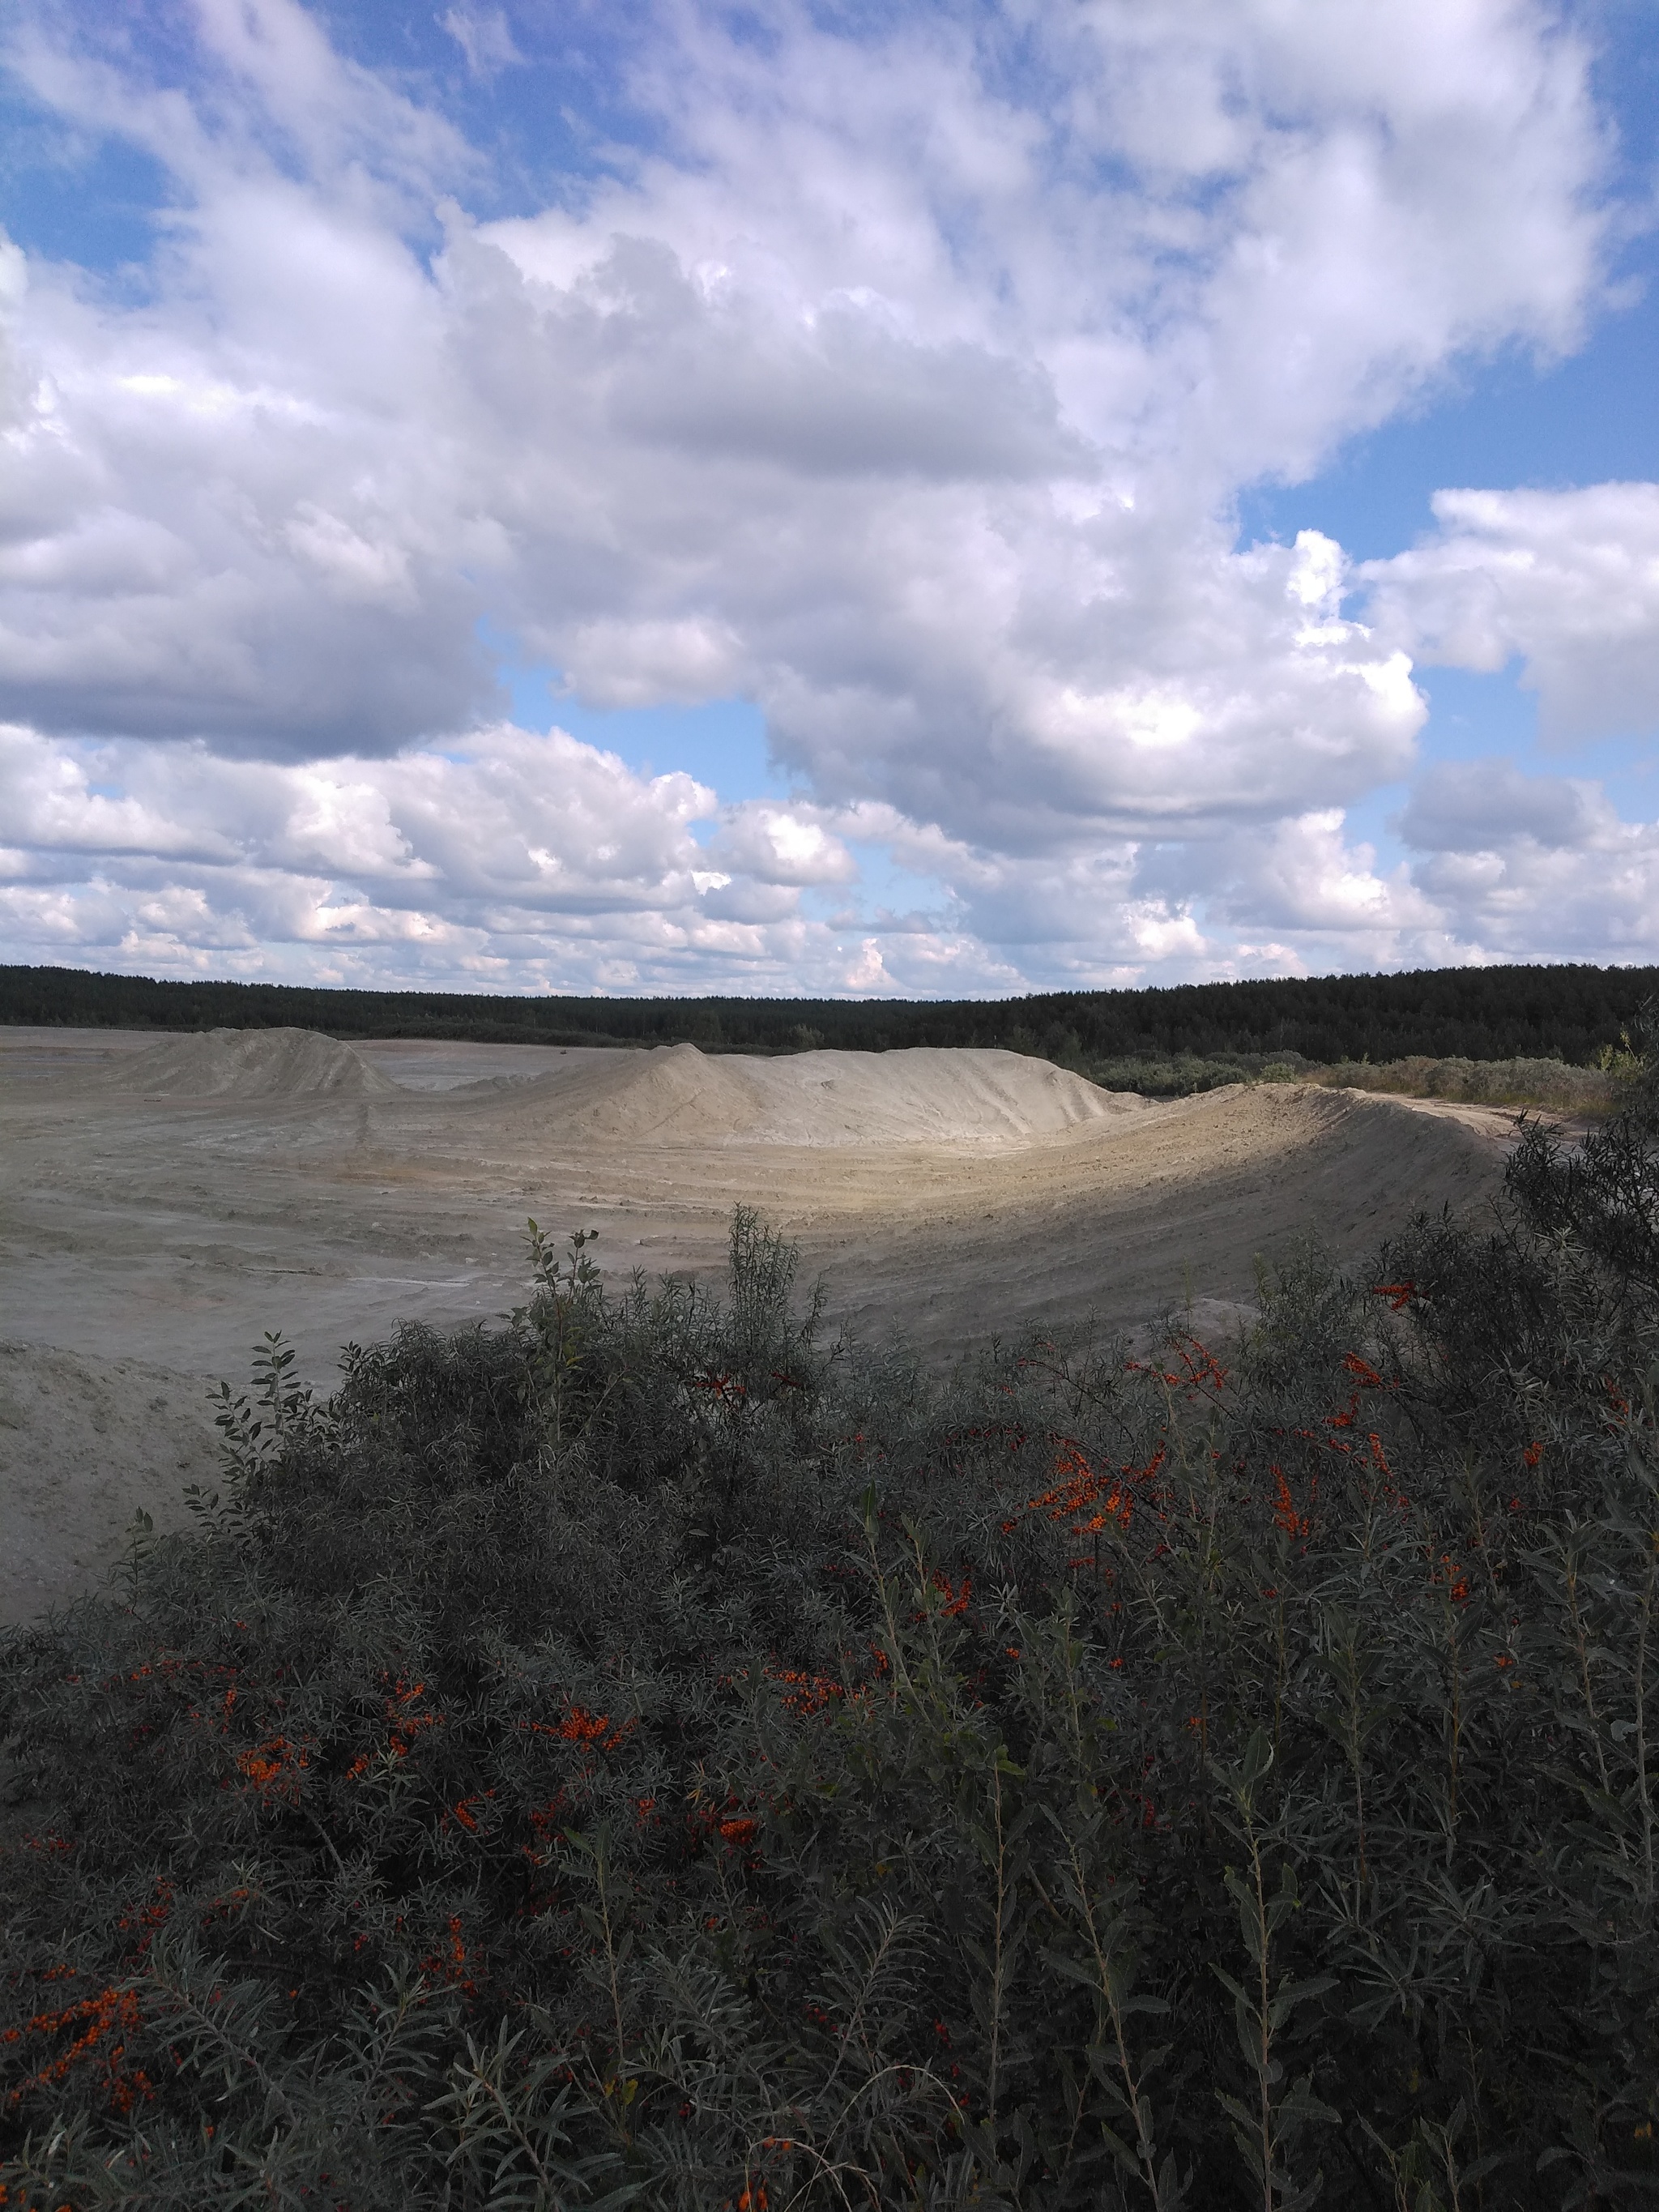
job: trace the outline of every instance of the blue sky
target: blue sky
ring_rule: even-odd
[[[9,483],[0,492],[0,957],[92,966],[470,988],[952,994],[1521,958],[1659,959],[1658,39],[1646,6],[1432,0],[1162,0],[1058,13],[1018,4],[856,8],[243,0],[21,0],[6,20],[0,194]]]

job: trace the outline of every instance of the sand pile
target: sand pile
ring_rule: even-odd
[[[550,1073],[519,1092],[502,1109],[504,1120],[520,1126],[532,1121],[561,1142],[623,1146],[848,1147],[943,1146],[978,1150],[1018,1146],[1146,1112],[1146,1102],[1131,1094],[1109,1093],[1046,1061],[1001,1050],[910,1048],[880,1054],[820,1051],[769,1060],[706,1055],[685,1043],[643,1053],[617,1053]]]
[[[101,1078],[104,1087],[151,1096],[258,1099],[320,1096],[361,1097],[395,1095],[400,1087],[349,1046],[316,1032],[287,1027],[261,1030],[217,1029],[205,1033],[173,1037],[110,1068]]]
[[[1016,1145],[1145,1113],[1147,1103],[1135,1093],[1111,1093],[1047,1061],[1006,1051],[911,1048],[878,1054],[828,1051],[744,1064],[757,1084],[759,1111],[743,1140],[773,1144],[984,1146]]]

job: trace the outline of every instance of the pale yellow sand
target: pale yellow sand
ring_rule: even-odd
[[[176,1520],[180,1488],[207,1468],[205,1389],[220,1375],[240,1383],[262,1331],[281,1327],[325,1387],[343,1341],[382,1334],[401,1318],[493,1320],[524,1295],[523,1226],[598,1228],[597,1255],[610,1273],[719,1271],[732,1205],[748,1201],[801,1243],[806,1275],[825,1275],[833,1319],[868,1333],[896,1326],[933,1357],[1049,1322],[1135,1327],[1164,1306],[1192,1300],[1202,1327],[1221,1328],[1254,1293],[1255,1261],[1311,1231],[1340,1255],[1368,1249],[1419,1208],[1476,1204],[1494,1188],[1514,1124],[1507,1113],[1288,1085],[1230,1090],[1164,1106],[1101,1091],[1045,1062],[1000,1052],[814,1053],[770,1060],[703,1056],[687,1045],[645,1053],[397,1042],[349,1047],[291,1030],[167,1039],[130,1032],[0,1030],[0,1334],[9,1399],[0,1403],[0,1618],[17,1618],[78,1583],[113,1552],[134,1504]]]

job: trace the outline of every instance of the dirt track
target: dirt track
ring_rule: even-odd
[[[806,1273],[827,1278],[832,1317],[867,1333],[896,1325],[933,1356],[1055,1321],[1133,1328],[1166,1306],[1193,1302],[1200,1326],[1222,1326],[1254,1288],[1255,1261],[1313,1232],[1340,1255],[1364,1250],[1419,1207],[1475,1203],[1493,1186],[1513,1125],[1506,1114],[1288,1085],[1230,1090],[1162,1107],[1100,1091],[1045,1063],[1001,1053],[808,1054],[778,1060],[706,1060],[688,1046],[649,1054],[397,1042],[349,1048],[287,1032],[158,1041],[149,1034],[0,1029],[0,1619],[25,1615],[110,1558],[132,1504],[176,1519],[179,1488],[210,1468],[206,1381],[242,1378],[262,1331],[281,1328],[325,1384],[342,1341],[381,1334],[404,1316],[447,1322],[496,1316],[522,1296],[524,1222],[599,1230],[596,1255],[612,1275],[719,1268],[732,1206],[750,1201],[800,1242]]]

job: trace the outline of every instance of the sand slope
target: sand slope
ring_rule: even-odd
[[[640,1053],[619,1053],[550,1073],[507,1100],[500,1118],[507,1126],[543,1127],[562,1142],[650,1146],[953,1146],[968,1150],[1012,1146],[1138,1115],[1147,1103],[1133,1094],[1108,1092],[1046,1061],[1002,1050],[910,1048],[877,1054],[825,1050],[772,1059],[705,1055],[689,1043]]]
[[[288,1027],[248,1030],[222,1030],[170,1038],[109,1067],[95,1079],[111,1088],[161,1097],[261,1099],[321,1096],[362,1097],[394,1094],[398,1085],[351,1047],[318,1033]]]
[[[132,1360],[112,1360],[38,1346],[0,1343],[0,1626],[27,1620],[77,1589],[96,1583],[119,1560],[128,1525],[139,1510],[149,1511],[158,1530],[180,1527],[188,1520],[182,1492],[191,1482],[221,1487],[221,1466],[206,1379]]]
[[[897,1326],[927,1355],[967,1352],[995,1333],[1007,1340],[1036,1328],[1132,1329],[1160,1312],[1195,1301],[1211,1312],[1255,1300],[1257,1271],[1312,1239],[1340,1261],[1370,1255],[1419,1212],[1479,1211],[1493,1197],[1514,1128],[1511,1116],[1300,1086],[1234,1087],[1153,1108],[1098,1140],[1006,1153],[971,1176],[917,1159],[901,1185],[870,1179],[867,1201],[884,1209],[879,1228],[856,1241],[828,1188],[806,1183],[791,1218],[808,1271],[824,1270],[834,1313],[872,1336]],[[851,1180],[846,1154],[836,1156],[843,1184]]]

